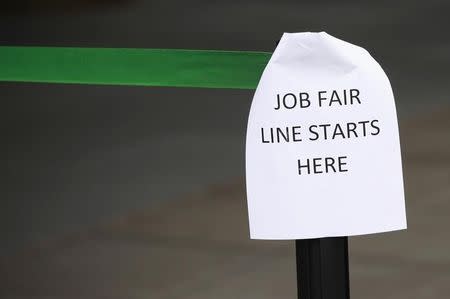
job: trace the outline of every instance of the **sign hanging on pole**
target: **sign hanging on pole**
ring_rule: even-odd
[[[284,33],[264,71],[254,96],[248,122],[246,146],[246,168],[247,190],[251,239],[299,239],[359,235],[406,229],[406,222],[401,157],[398,127],[394,97],[389,80],[380,66],[365,49],[322,33]]]

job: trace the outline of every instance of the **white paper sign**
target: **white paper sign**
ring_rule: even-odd
[[[297,239],[366,234],[405,229],[406,223],[401,158],[396,110],[390,82],[379,64],[362,48],[322,33],[285,33],[264,71],[254,96],[248,121],[246,151],[246,173],[249,216],[251,239]]]

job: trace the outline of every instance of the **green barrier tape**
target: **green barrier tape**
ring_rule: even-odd
[[[262,52],[197,50],[157,49],[94,48],[40,47],[8,47],[0,47],[0,81],[19,82],[64,83],[95,84],[149,86],[194,87],[220,88],[255,89],[262,73],[272,53]]]

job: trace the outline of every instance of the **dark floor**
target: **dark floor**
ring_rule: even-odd
[[[1,261],[0,278],[4,284],[0,291],[1,298],[242,298],[295,298],[295,263],[293,242],[249,240],[244,186],[241,178],[225,184],[212,185],[199,191],[142,211],[128,214],[80,233],[47,240]],[[368,299],[391,298],[400,299],[423,298],[446,299],[450,293],[450,245],[447,229],[450,225],[448,214],[450,207],[450,139],[442,139],[442,135],[448,133],[450,113],[448,109],[402,123],[405,173],[409,230],[350,238],[351,297]]]

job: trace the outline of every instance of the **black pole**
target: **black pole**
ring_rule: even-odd
[[[349,290],[348,249],[348,244],[347,237],[334,237],[332,238],[324,238],[314,239],[296,240],[297,283],[298,295],[298,299],[350,299]]]

